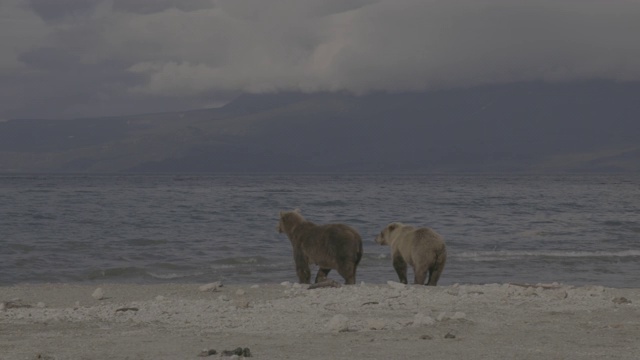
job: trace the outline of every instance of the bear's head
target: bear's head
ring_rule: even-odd
[[[290,231],[298,224],[305,221],[301,214],[299,209],[296,209],[292,211],[280,211],[280,218],[277,230],[280,233],[286,233]]]
[[[396,222],[393,222],[386,226],[378,235],[375,240],[376,243],[382,245],[388,245],[390,244],[391,236],[392,232],[398,228],[401,224]]]

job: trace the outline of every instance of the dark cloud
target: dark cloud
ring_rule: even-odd
[[[174,8],[183,11],[191,11],[211,8],[213,5],[211,0],[113,0],[113,9],[116,11],[130,12],[140,14],[149,14],[164,11],[164,10]]]
[[[83,16],[92,11],[99,2],[99,0],[57,0],[53,1],[49,0],[27,0],[28,4],[33,11],[44,20],[56,20],[70,16]]]
[[[594,79],[621,81],[640,81],[640,46],[636,39],[640,29],[640,3],[635,1],[555,0],[433,0],[269,0],[4,0],[0,5],[0,38],[3,50],[0,54],[0,93],[12,103],[0,105],[0,118],[114,115],[121,111],[144,112],[183,106],[203,106],[224,102],[231,94],[285,91],[344,91],[361,94],[373,91],[404,91],[436,89],[525,81],[563,82]]]

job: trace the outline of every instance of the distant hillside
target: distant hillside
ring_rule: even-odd
[[[397,94],[376,94],[360,97],[344,94],[312,94],[245,95],[222,108],[120,117],[64,120],[13,120],[0,123],[0,172],[393,172],[640,172],[640,83],[593,82],[576,84],[516,84],[447,91]]]

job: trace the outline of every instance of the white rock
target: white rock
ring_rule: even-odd
[[[105,294],[102,288],[98,287],[100,288],[95,289],[91,296],[95,299],[97,300],[101,300],[105,298]]]
[[[161,295],[159,295],[155,298],[157,302],[158,301],[162,301],[165,300],[165,297]]]
[[[429,316],[422,313],[418,313],[414,316],[413,325],[416,326],[431,325],[435,324],[435,320]]]
[[[201,292],[213,291],[217,291],[219,289],[218,288],[222,287],[222,283],[219,281],[211,283],[210,283],[203,285],[200,286],[199,289]]]
[[[456,320],[464,319],[466,318],[466,314],[463,312],[455,312],[451,317],[451,319]]]
[[[0,302],[0,311],[4,311],[6,308],[6,304],[4,302]]]
[[[280,285],[285,286],[291,286],[291,282],[287,281],[283,281],[285,282],[280,283]]]
[[[253,285],[249,288],[256,289],[260,287],[260,286],[256,284]]]
[[[460,291],[459,288],[455,287],[454,289],[453,287],[451,288],[446,290],[446,293],[453,296],[458,296]]]
[[[236,295],[240,295],[241,296],[245,294],[245,291],[243,289],[239,289],[236,291]]]
[[[336,332],[343,332],[348,331],[349,327],[349,321],[347,317],[341,314],[336,314],[338,315],[333,316],[331,320],[328,322],[326,326],[329,331]]]
[[[368,319],[367,321],[367,325],[368,329],[373,330],[382,330],[385,328],[386,324],[384,320],[380,319]]]
[[[391,287],[395,289],[403,290],[406,286],[405,284],[399,282],[391,281],[387,281],[387,284]]]
[[[439,322],[447,320],[451,318],[445,313],[447,312],[441,312],[436,318]]]
[[[44,302],[39,302],[35,305],[39,308],[45,308],[46,306]]]
[[[227,296],[223,295],[222,295],[218,297],[219,300],[224,301],[228,301],[230,300]]]

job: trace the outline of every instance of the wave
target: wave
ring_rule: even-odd
[[[246,264],[252,265],[267,264],[273,262],[265,257],[257,256],[251,257],[232,257],[220,259],[212,261],[213,264],[224,265],[248,265]]]
[[[456,254],[449,254],[452,257],[462,258],[475,261],[491,261],[510,260],[528,258],[615,258],[631,258],[640,257],[640,250],[606,251],[566,251],[558,250],[556,251],[480,251],[464,252]]]
[[[146,275],[148,275],[146,270],[142,268],[136,267],[116,267],[118,268],[113,268],[92,270],[87,276],[89,280],[94,280],[106,278],[132,278],[143,277]]]
[[[173,273],[161,274],[153,272],[147,272],[148,275],[152,277],[157,279],[168,280],[184,278],[195,277],[200,276],[205,274],[204,272],[200,272],[188,273],[181,274]]]

